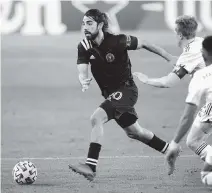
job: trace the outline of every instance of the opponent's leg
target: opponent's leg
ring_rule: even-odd
[[[87,159],[85,164],[80,164],[77,166],[69,165],[69,168],[73,170],[73,171],[82,175],[88,179],[88,180],[92,181],[95,176],[97,163],[98,163],[99,153],[100,153],[103,136],[104,133],[103,128],[103,124],[108,121],[108,117],[106,112],[105,111],[105,110],[100,107],[98,108],[97,108],[91,117],[92,132],[91,133],[91,141],[88,153]]]
[[[210,122],[202,122],[200,121],[200,117],[197,116],[195,120],[187,137],[187,141],[186,142],[187,146],[199,156],[204,162],[205,160],[203,169],[201,172],[201,179],[204,184],[208,185],[212,185],[212,180],[211,182],[212,174],[212,146],[206,143],[206,140],[211,133],[212,129],[212,126]]]
[[[206,139],[209,135],[212,129],[211,123],[201,122],[197,119],[196,118],[187,137],[187,141],[186,142],[187,146],[199,156],[200,156],[201,159],[205,161],[207,154],[211,152],[212,154],[212,149],[211,145],[207,144],[205,141]]]

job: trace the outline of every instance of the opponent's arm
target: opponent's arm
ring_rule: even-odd
[[[179,143],[181,140],[185,135],[191,126],[194,120],[194,116],[198,106],[201,102],[202,96],[204,96],[204,90],[201,84],[201,78],[200,80],[198,74],[195,74],[190,83],[189,86],[188,94],[186,100],[186,105],[184,111],[184,112],[181,118],[178,126],[177,131],[172,141],[176,142],[174,143]]]
[[[176,155],[177,157],[179,154],[180,148],[181,150],[179,143],[186,134],[190,128],[194,120],[194,117],[197,107],[198,106],[192,103],[187,103],[185,107],[184,112],[179,123],[179,125],[177,129],[176,133],[173,139],[169,144],[169,150],[166,154],[166,161],[167,159],[168,163],[172,163],[172,169],[171,167],[168,173],[170,176],[173,172],[174,166],[173,159],[176,159]]]
[[[184,111],[184,112],[181,118],[178,126],[177,131],[172,141],[174,141],[174,143],[179,143],[186,134],[190,128],[194,120],[194,117],[197,109],[197,105],[190,103],[186,103],[186,105]]]
[[[146,84],[156,87],[164,88],[168,88],[172,87],[176,85],[180,82],[180,78],[174,73],[171,72],[171,73],[166,76],[159,78],[148,78]]]
[[[166,76],[159,78],[150,78],[144,74],[139,72],[134,72],[133,75],[134,75],[142,82],[151,86],[162,88],[169,88],[174,86],[178,84],[183,77],[188,73],[184,67],[180,67],[178,70],[174,70],[174,71],[170,73]]]
[[[146,41],[144,40],[142,40],[138,38],[137,37],[138,41],[137,49],[139,49],[143,48],[158,55],[162,57],[169,62],[174,61],[172,60],[177,60],[173,58],[175,58],[175,56],[173,56],[162,48]],[[174,65],[173,63],[172,65]]]

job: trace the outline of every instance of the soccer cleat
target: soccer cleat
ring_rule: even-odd
[[[69,169],[70,169],[74,172],[84,176],[84,177],[90,181],[94,181],[93,180],[96,175],[96,173],[92,171],[92,169],[88,166],[90,165],[80,163],[80,164],[76,166],[72,165],[69,165]]]
[[[175,169],[175,163],[177,158],[180,154],[180,152],[181,150],[179,145],[177,144],[172,145],[174,144],[171,142],[167,151],[166,155],[166,159],[169,167],[168,171],[168,175],[174,174],[173,173]]]

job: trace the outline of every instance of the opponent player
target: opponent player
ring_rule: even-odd
[[[193,78],[190,83],[188,95],[186,99],[186,106],[184,114],[184,119],[181,120],[176,133],[170,145],[170,149],[174,149],[174,155],[172,155],[172,151],[169,151],[166,156],[168,162],[171,158],[172,162],[175,157],[175,148],[179,148],[179,143],[185,135],[190,128],[186,143],[188,147],[200,157],[205,163],[204,167],[201,173],[202,182],[207,185],[207,177],[208,173],[212,172],[212,149],[211,145],[207,144],[205,141],[211,132],[212,130],[212,36],[207,36],[202,43],[203,47],[202,54],[205,61],[206,67],[200,70],[195,73]],[[194,115],[198,107],[202,101],[200,99],[204,98],[206,103],[201,109],[194,120]]]
[[[96,168],[102,143],[103,133],[103,124],[113,119],[121,126],[129,137],[140,141],[152,148],[162,153],[167,153],[169,144],[159,138],[150,131],[140,126],[137,120],[137,115],[135,111],[134,106],[137,101],[138,91],[133,79],[131,71],[131,64],[127,50],[134,50],[144,48],[161,56],[169,62],[173,56],[162,49],[143,41],[136,37],[132,36],[128,36],[123,34],[119,35],[114,35],[107,32],[108,24],[107,16],[96,9],[91,9],[86,12],[83,19],[82,25],[86,38],[81,41],[78,46],[78,59],[77,61],[79,73],[79,79],[81,83],[83,91],[87,90],[92,79],[88,77],[88,72],[89,62],[91,65],[91,70],[92,74],[100,88],[105,100],[94,112],[91,118],[92,129],[91,136],[91,141],[86,162],[85,164],[73,165],[69,165],[69,168],[75,172],[80,174],[92,181],[96,173]]]
[[[202,49],[202,44],[203,38],[199,37],[196,37],[196,33],[198,25],[198,24],[195,18],[191,16],[183,15],[176,19],[176,29],[175,29],[178,41],[178,45],[183,49],[183,53],[182,53],[177,61],[176,65],[171,73],[168,74],[168,75],[161,78],[149,78],[144,74],[137,72],[133,73],[138,79],[144,83],[155,87],[166,88],[172,87],[179,83],[183,77],[187,75],[188,74],[192,76],[196,71],[204,67],[205,67],[204,59],[203,59],[201,51]],[[170,168],[169,173],[173,173],[173,171],[175,167],[173,164]],[[186,114],[184,113],[181,119],[182,121],[186,119],[187,119]],[[174,163],[174,159],[176,159],[176,156],[170,163],[170,164]],[[186,107],[185,109],[185,113],[187,111]]]
[[[195,18],[191,16],[183,15],[176,19],[176,27],[175,29],[178,42],[178,46],[183,49],[182,53],[179,57],[174,68],[171,73],[168,74],[168,75],[161,78],[150,78],[144,74],[140,72],[137,72],[133,73],[138,79],[144,83],[155,87],[166,88],[172,87],[179,83],[182,78],[188,74],[193,75],[197,70],[202,68],[205,67],[204,61],[201,54],[202,44],[203,38],[199,37],[196,37],[196,33],[198,25],[198,24]]]

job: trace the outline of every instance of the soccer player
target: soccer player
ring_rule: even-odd
[[[86,91],[88,89],[91,79],[88,75],[89,62],[91,65],[91,72],[97,83],[105,100],[94,112],[91,118],[92,129],[90,146],[85,164],[73,165],[69,165],[69,168],[73,171],[82,175],[89,180],[93,180],[96,173],[96,168],[102,144],[103,132],[103,124],[113,119],[117,122],[118,125],[124,129],[128,137],[135,139],[164,154],[168,151],[169,144],[155,135],[150,131],[140,126],[137,120],[138,118],[134,108],[137,101],[138,91],[133,79],[131,71],[131,63],[128,54],[128,50],[134,50],[144,48],[159,55],[168,61],[172,61],[172,56],[164,50],[160,48],[143,41],[136,37],[122,34],[118,35],[114,35],[108,32],[108,18],[105,14],[96,9],[91,9],[86,12],[83,18],[82,26],[86,37],[78,44],[78,59],[77,61],[79,73],[79,79],[82,86],[82,91]]]
[[[187,74],[193,76],[193,75],[196,71],[205,67],[205,63],[201,52],[202,48],[202,44],[203,38],[199,37],[196,37],[196,33],[198,25],[198,24],[196,20],[193,16],[191,16],[184,15],[177,18],[175,24],[176,24],[176,28],[175,29],[178,42],[178,46],[183,49],[182,53],[179,57],[172,71],[168,75],[161,78],[150,78],[144,74],[137,72],[133,73],[140,81],[146,84],[156,87],[163,88],[167,88],[172,87],[176,85],[180,82],[182,78],[186,76]],[[177,157],[173,157],[173,160],[169,163],[170,168],[169,169],[169,174],[173,173],[175,166],[176,165],[172,165],[172,164],[176,158]],[[182,116],[181,120],[182,122],[187,119],[186,114],[187,109],[185,108],[184,112],[185,112]]]
[[[175,147],[179,148],[179,143],[188,131],[190,129],[188,134],[186,143],[189,148],[203,160],[205,161],[203,171],[202,169],[201,176],[202,182],[207,185],[207,176],[212,170],[212,146],[206,143],[205,141],[212,131],[212,36],[207,36],[204,40],[202,44],[203,45],[202,54],[205,61],[206,67],[196,72],[190,83],[186,100],[186,106],[184,114],[184,119],[181,119],[179,126],[178,125],[177,131],[170,145],[170,149],[174,149],[174,155],[172,155],[172,151],[169,151],[166,156],[168,161],[171,159],[175,158]],[[206,103],[201,109],[194,120],[194,115],[202,100],[200,99],[204,99]]]
[[[176,26],[175,30],[178,42],[178,46],[183,49],[182,53],[179,57],[172,71],[166,76],[159,78],[150,78],[144,74],[140,72],[137,72],[133,73],[140,81],[144,83],[155,87],[166,88],[172,87],[178,84],[184,76],[189,75],[193,75],[197,70],[202,68],[205,67],[204,61],[201,53],[202,45],[203,38],[199,37],[196,37],[196,33],[198,25],[198,24],[195,18],[191,16],[183,15],[176,19],[176,23],[175,21]]]

